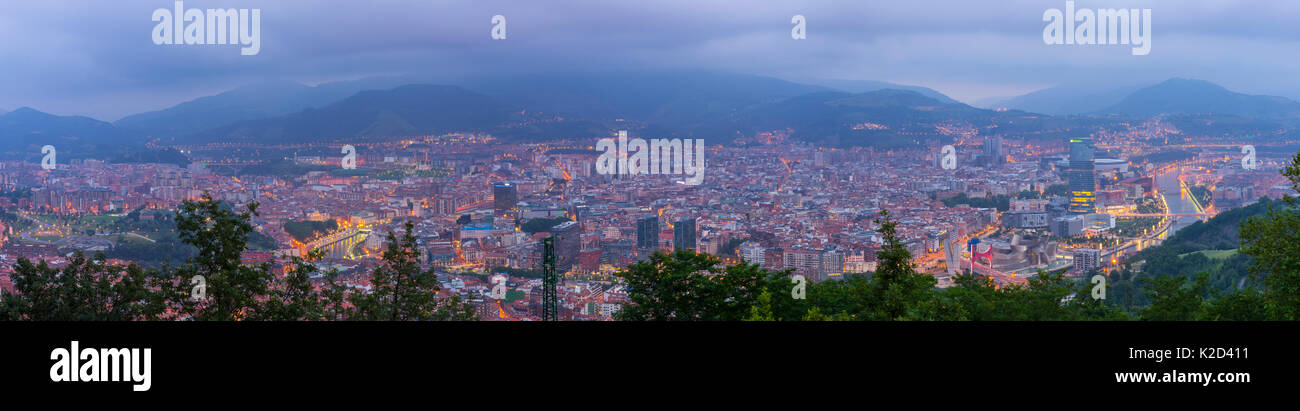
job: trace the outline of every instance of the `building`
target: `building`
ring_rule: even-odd
[[[1006,161],[1006,156],[1003,147],[1003,141],[1002,137],[996,136],[992,136],[985,139],[983,149],[983,156],[986,162],[991,165],[1004,164]]]
[[[494,213],[497,215],[509,215],[514,213],[518,199],[518,187],[510,183],[496,183],[493,188],[493,195]]]
[[[1076,249],[1073,253],[1073,270],[1078,273],[1085,274],[1101,267],[1101,251],[1097,249]]]
[[[435,200],[435,212],[439,215],[447,216],[455,214],[458,206],[456,199],[448,195],[439,195]]]
[[[1084,227],[1094,227],[1104,229],[1113,229],[1116,224],[1116,219],[1115,215],[1098,213],[1094,213],[1090,214],[1082,215]]]
[[[657,216],[651,215],[637,219],[637,247],[639,255],[644,258],[658,248],[659,221]]]
[[[674,251],[683,250],[697,250],[696,235],[696,219],[692,217],[684,217],[677,220],[674,226]]]
[[[1049,213],[1043,211],[1006,212],[1002,214],[1002,226],[1006,227],[1027,229],[1032,228],[1046,228],[1049,224]]]
[[[623,267],[632,263],[635,259],[635,243],[629,240],[618,240],[610,242],[604,242],[600,244],[601,251],[600,256],[600,260],[601,264],[606,264],[617,267]]]
[[[791,249],[784,252],[784,259],[785,268],[793,268],[796,275],[802,275],[811,281],[816,281],[820,278],[822,262],[821,252],[812,250],[802,249]]]
[[[1064,216],[1053,219],[1052,228],[1052,234],[1061,237],[1073,237],[1081,234],[1084,226],[1084,219],[1080,216]]]
[[[576,221],[566,221],[551,228],[551,234],[555,237],[556,271],[560,273],[568,272],[573,269],[578,260],[581,248],[580,239],[581,231]]]
[[[1087,138],[1074,138],[1069,141],[1069,166],[1066,172],[1070,194],[1070,200],[1068,209],[1071,214],[1087,214],[1096,212],[1095,202],[1096,190],[1094,152],[1095,148],[1091,139]]]
[[[748,241],[740,245],[739,251],[741,257],[746,263],[757,264],[761,266],[765,266],[765,249],[759,243]]]
[[[1023,212],[1027,211],[1034,212],[1041,212],[1046,211],[1049,201],[1045,199],[1011,199],[1009,202],[1009,211],[1014,212]]]
[[[716,256],[718,253],[720,245],[718,240],[714,237],[704,237],[698,239],[698,245],[699,247],[697,251]]]
[[[818,280],[824,280],[829,277],[843,275],[845,264],[845,253],[836,249],[826,249],[821,254],[821,266],[818,275]]]

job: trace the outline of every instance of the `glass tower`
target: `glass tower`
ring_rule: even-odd
[[[1071,214],[1087,214],[1095,212],[1096,188],[1094,154],[1095,146],[1090,138],[1074,138],[1069,141],[1069,165],[1066,171],[1070,193],[1070,198],[1068,210]]]

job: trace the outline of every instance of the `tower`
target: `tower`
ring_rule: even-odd
[[[554,242],[554,252],[557,258],[556,265],[557,272],[562,273],[570,271],[574,266],[578,260],[581,248],[581,230],[578,223],[574,221],[565,221],[551,228],[552,238]]]
[[[1076,138],[1069,141],[1069,165],[1066,171],[1070,193],[1070,198],[1068,210],[1071,214],[1087,214],[1095,212],[1096,185],[1094,167],[1094,147],[1090,138]]]
[[[637,251],[640,258],[644,258],[650,254],[658,247],[659,225],[658,217],[654,215],[650,215],[641,218],[637,220]]]
[[[513,212],[517,204],[518,191],[517,186],[509,183],[498,183],[493,185],[493,199],[494,211],[496,215],[503,216]]]
[[[674,224],[674,243],[673,241],[674,250],[693,250],[697,248],[696,229],[696,219],[689,217],[683,217]]]

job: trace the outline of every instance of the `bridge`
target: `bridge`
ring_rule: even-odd
[[[1025,278],[1016,276],[1015,274],[1009,274],[978,263],[973,263],[970,258],[966,256],[962,256],[961,261],[961,266],[972,269],[974,273],[990,277],[1000,285],[1011,283],[1025,283]]]
[[[331,258],[352,258],[352,249],[358,244],[366,239],[371,232],[369,228],[352,227],[342,230],[336,231],[318,239],[312,241],[304,245],[304,251],[311,251],[319,249],[327,250],[326,257]]]
[[[266,161],[254,160],[196,160],[191,163],[213,166],[245,166],[266,164]]]
[[[490,200],[484,200],[469,204],[458,207],[456,210],[457,213],[461,213],[474,210],[493,205],[492,201]]]
[[[1118,218],[1154,217],[1174,216],[1175,217],[1182,216],[1201,217],[1212,216],[1214,213],[1206,212],[1202,212],[1198,213],[1114,213],[1113,215]]]

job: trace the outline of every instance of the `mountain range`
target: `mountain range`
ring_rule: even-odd
[[[215,95],[197,98],[166,109],[130,115],[118,120],[114,124],[134,133],[151,136],[186,135],[216,128],[241,121],[262,119],[289,114],[335,102],[365,90],[386,89],[402,85],[405,81],[396,77],[377,77],[359,80],[324,83],[316,86],[310,86],[288,81],[271,81],[248,85]]]
[[[1151,86],[1140,89],[1126,96],[1115,104],[1101,111],[1105,113],[1115,113],[1138,117],[1149,117],[1164,114],[1212,114],[1275,120],[1293,120],[1300,119],[1300,103],[1283,97],[1260,95],[1251,95],[1234,92],[1207,81],[1176,78]]]
[[[1001,107],[1053,115],[1110,115],[1115,114],[1136,117],[1153,117],[1159,115],[1220,115],[1300,124],[1300,103],[1284,97],[1238,93],[1204,80],[1173,78],[1156,84],[1144,85],[1099,86],[1094,83],[1069,84],[1036,91],[1016,97],[984,100],[976,104],[982,107],[991,108]]]
[[[1064,137],[1060,133],[1083,132],[1107,122],[1165,116],[1212,133],[1252,133],[1284,127],[1300,127],[1300,103],[1285,98],[1237,93],[1206,81],[1174,78],[1151,86],[1095,87],[1056,87],[993,103],[996,109],[971,107],[928,88],[869,81],[817,80],[802,83],[761,76],[695,71],[562,74],[458,79],[439,85],[408,77],[380,77],[310,86],[289,82],[260,83],[189,101],[166,109],[128,116],[112,123],[76,116],[55,116],[24,107],[0,115],[0,140],[10,151],[31,152],[31,146],[56,143],[74,147],[141,146],[145,140],[165,144],[222,141],[297,142],[350,140],[469,131],[485,132],[511,142],[601,136],[621,127],[643,135],[730,139],[763,131],[790,128],[796,139],[837,146],[898,146],[933,138],[949,138],[938,130],[965,127],[1049,138]],[[1213,129],[1223,123],[1233,128]]]

